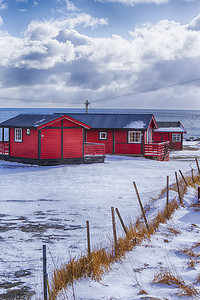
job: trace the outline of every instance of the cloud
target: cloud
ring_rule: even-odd
[[[116,34],[105,38],[92,37],[82,34],[75,28],[78,24],[89,24],[92,18],[88,18],[88,23],[85,20],[84,16],[80,13],[80,20],[71,24],[69,19],[39,22],[32,20],[22,38],[17,38],[0,31],[0,94],[9,89],[15,91],[15,95],[24,97],[24,92],[28,93],[26,97],[43,99],[48,98],[52,99],[52,95],[56,95],[55,102],[63,99],[69,99],[76,102],[80,102],[84,99],[98,99],[149,90],[190,80],[200,78],[200,69],[199,64],[200,54],[199,50],[200,38],[200,31],[197,30],[199,17],[194,19],[190,24],[182,25],[173,21],[163,20],[155,24],[147,23],[130,32],[130,39],[126,39]],[[174,105],[186,108],[190,104],[196,105],[200,95],[197,82],[159,90],[155,92],[138,94],[131,97],[119,98],[105,103],[105,107],[110,105],[111,107],[115,104],[122,107],[134,105],[135,108],[142,107],[158,107],[165,108],[174,101]],[[95,105],[100,105],[104,102],[99,102]],[[185,101],[188,96],[190,101]],[[75,18],[70,15],[70,19]]]
[[[0,10],[3,10],[7,8],[8,7],[6,2],[4,0],[0,0]]]
[[[27,11],[27,9],[18,9],[18,11],[23,13]]]
[[[76,28],[77,26],[90,27],[93,29],[98,27],[99,26],[108,25],[108,20],[103,18],[92,17],[91,15],[84,13],[79,13],[81,14],[72,13],[67,19],[61,22],[57,22],[61,24],[60,25],[70,28]]]
[[[3,24],[3,20],[1,16],[0,17],[0,26],[4,25]]]
[[[144,3],[147,4],[154,3],[159,5],[160,4],[164,4],[170,1],[168,0],[95,0],[101,2],[106,2],[119,3],[131,6]]]
[[[188,30],[200,31],[200,14],[195,18],[193,19],[187,27]]]
[[[69,10],[74,11],[78,10],[78,9],[74,4],[72,1],[66,0],[67,8]]]

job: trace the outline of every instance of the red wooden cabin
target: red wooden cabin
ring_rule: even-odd
[[[91,126],[90,130],[86,130],[85,141],[95,143],[100,143],[105,144],[105,153],[110,154],[124,154],[129,155],[150,157],[155,158],[159,160],[169,160],[169,152],[168,141],[158,143],[154,143],[153,134],[154,130],[158,128],[155,118],[153,114],[70,114],[70,116],[81,121]]]
[[[42,165],[47,164],[99,162],[103,162],[105,157],[105,153],[110,154],[132,155],[137,156],[151,157],[160,160],[169,160],[169,144],[179,149],[178,141],[174,141],[175,135],[184,133],[180,124],[180,130],[176,131],[169,126],[167,131],[163,131],[163,127],[159,127],[161,123],[157,123],[153,114],[62,114],[38,115],[34,114],[29,115],[23,114],[0,123],[3,132],[0,147],[0,154],[3,159],[14,161],[29,163],[33,163]],[[9,128],[9,142],[4,142],[4,128]]]
[[[8,160],[13,161],[43,165],[49,164],[72,163],[103,162],[105,157],[105,148],[103,144],[84,143],[84,134],[85,130],[90,129],[90,126],[68,116],[59,114],[43,115],[28,115],[22,114],[1,123],[0,125],[3,129],[1,148],[1,157]],[[9,128],[9,142],[4,142],[4,128]]]
[[[159,129],[154,130],[154,141],[161,141],[166,142],[164,141],[169,141],[169,146],[171,150],[182,150],[183,148],[183,134],[186,133],[186,132],[183,126],[180,121],[176,122],[157,122],[158,128]]]

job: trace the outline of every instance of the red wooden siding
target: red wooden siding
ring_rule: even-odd
[[[110,154],[114,153],[113,152],[113,131],[111,130],[87,130],[87,142],[90,143],[103,143],[105,146],[105,153]],[[100,140],[99,137],[99,132],[107,132],[107,140]]]
[[[56,122],[55,122],[47,126],[48,127],[61,127],[61,120]]]
[[[105,146],[105,153],[109,154],[113,154],[113,143],[114,145],[114,153],[116,154],[133,154],[140,155],[142,150],[141,145],[141,143],[128,143],[128,131],[126,130],[115,130],[114,135],[114,144],[113,141],[113,131],[111,130],[90,130],[88,131],[87,132],[87,142],[90,143],[103,143]],[[103,132],[104,131],[108,132],[107,133],[107,140],[99,140],[99,132]]]
[[[41,132],[41,159],[57,159],[61,158],[61,129],[42,129]]]
[[[116,130],[115,133],[115,154],[133,154],[140,155],[142,150],[141,145],[141,143],[128,143],[128,131],[118,130]],[[141,138],[142,140],[142,137]]]
[[[172,132],[174,133],[166,132],[154,132],[154,142],[159,142],[164,141],[162,142],[169,141],[170,143],[170,148],[176,150],[182,150],[182,139],[181,137],[181,142],[173,142],[172,139],[172,134],[179,134],[183,135],[182,133],[178,132]]]
[[[66,158],[78,158],[83,156],[83,129],[81,128],[76,128],[72,129],[63,129],[63,157]]]
[[[15,136],[14,138],[15,129],[11,127],[10,132],[10,156],[20,157],[31,158],[38,158],[38,131],[35,129],[31,129],[31,134],[29,135],[26,134],[26,129],[23,129],[22,132],[22,142],[15,142],[14,140]]]
[[[66,127],[81,127],[79,125],[69,120],[65,119],[63,119],[63,126]]]

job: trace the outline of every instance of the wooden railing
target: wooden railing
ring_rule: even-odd
[[[161,142],[145,144],[145,151],[144,155],[147,157],[151,157],[155,158],[160,161],[163,160],[168,161],[169,159],[169,141],[165,142]]]
[[[105,154],[105,145],[101,143],[84,143],[84,156],[104,156]]]
[[[0,142],[0,154],[7,155],[9,155],[9,142],[7,141],[3,142]]]

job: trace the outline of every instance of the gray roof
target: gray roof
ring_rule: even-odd
[[[58,113],[54,114],[21,114],[6,121],[0,123],[0,127],[9,127],[32,128],[36,128],[47,123],[65,115],[66,115],[81,122],[94,128],[103,129],[119,129],[126,128],[139,129],[143,130],[147,129],[151,121],[153,114],[82,114],[73,113],[67,114]]]
[[[141,129],[147,129],[152,119],[153,115],[154,114],[97,114],[95,113],[83,114],[72,113],[67,115],[79,121],[92,127],[92,128],[105,129],[120,129],[124,128]]]
[[[47,123],[56,119],[62,115],[60,114],[21,114],[17,116],[0,123],[0,127],[10,127],[31,128],[36,128]]]
[[[180,121],[175,122],[177,121],[160,121],[160,122],[158,121],[157,123],[158,127],[166,128],[169,127],[180,127],[181,125]]]
[[[154,131],[161,132],[175,132],[186,133],[186,131],[180,121],[174,122],[176,121],[167,122],[169,121],[165,122],[164,121],[162,122],[157,122],[158,127],[159,128]]]

